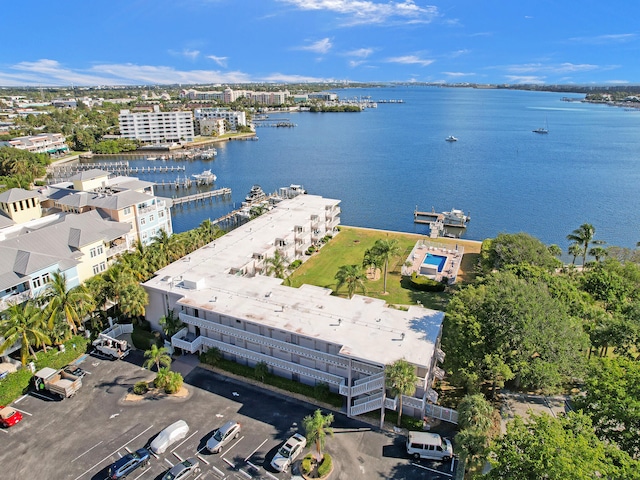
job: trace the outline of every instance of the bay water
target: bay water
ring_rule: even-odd
[[[640,111],[587,103],[562,101],[562,97],[582,98],[578,95],[495,89],[445,88],[418,86],[399,86],[382,88],[335,90],[341,99],[368,97],[375,100],[403,100],[403,103],[383,103],[359,113],[270,113],[270,119],[285,119],[297,125],[293,128],[257,127],[258,141],[233,141],[215,144],[218,154],[214,160],[151,162],[141,157],[123,157],[133,166],[185,165],[184,178],[211,168],[218,178],[213,188],[231,187],[232,199],[173,208],[174,230],[178,233],[195,227],[206,218],[215,219],[238,207],[253,185],[258,184],[268,193],[291,184],[301,184],[309,193],[342,200],[341,224],[387,230],[428,234],[428,226],[413,224],[413,211],[461,209],[472,216],[463,238],[481,240],[502,233],[526,232],[549,244],[555,243],[567,251],[566,235],[585,222],[595,226],[595,238],[613,245],[633,248],[640,239]],[[175,181],[176,174],[137,174],[140,179],[154,181]],[[156,188],[156,194],[169,197],[193,193],[197,191]],[[532,130],[547,125],[549,134],[536,134]],[[457,142],[444,141],[450,134],[458,138]]]

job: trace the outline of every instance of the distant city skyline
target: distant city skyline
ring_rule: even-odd
[[[135,0],[55,2],[36,0],[28,2],[8,2],[3,5],[3,44],[0,57],[0,86],[87,86],[106,85],[282,83],[317,82],[410,82],[514,84],[640,85],[640,35],[637,21],[640,3],[619,0],[570,2],[566,0],[540,0],[536,2],[457,0]]]

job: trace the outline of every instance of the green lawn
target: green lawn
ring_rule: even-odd
[[[425,307],[441,310],[445,309],[451,294],[450,290],[440,293],[412,291],[400,274],[402,265],[410,253],[417,240],[428,238],[422,235],[341,226],[338,234],[293,273],[289,279],[291,286],[297,287],[303,284],[311,284],[335,290],[336,282],[334,277],[340,266],[354,264],[361,265],[365,250],[371,248],[377,239],[398,239],[401,254],[390,263],[387,279],[387,294],[383,293],[383,275],[377,280],[369,280],[365,282],[367,296],[383,299],[391,305],[398,306],[415,305],[419,300]],[[469,268],[476,259],[480,248],[478,243],[474,242],[468,246],[467,242],[453,239],[438,239],[438,242],[464,243],[465,255],[462,264],[462,270],[468,272],[473,269]],[[335,295],[346,297],[346,285]],[[462,279],[470,279],[467,273]]]

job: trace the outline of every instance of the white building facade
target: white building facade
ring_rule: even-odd
[[[148,143],[189,142],[194,141],[194,130],[193,115],[191,111],[183,111],[161,112],[159,106],[155,105],[152,112],[147,112],[133,113],[129,110],[121,110],[119,116],[120,133],[123,138],[136,139]]]
[[[194,111],[194,116],[196,124],[202,131],[202,121],[209,119],[219,119],[228,122],[230,129],[235,131],[240,126],[247,126],[246,115],[244,111],[235,111],[224,108],[196,108]]]

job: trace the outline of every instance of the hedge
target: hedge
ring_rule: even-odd
[[[446,289],[446,284],[434,280],[423,276],[419,276],[416,272],[413,272],[411,276],[411,284],[413,288],[420,291],[438,292],[442,292]]]
[[[318,470],[318,475],[321,479],[327,475],[331,472],[332,466],[332,460],[331,456],[327,453],[325,453],[321,464],[319,465]]]

